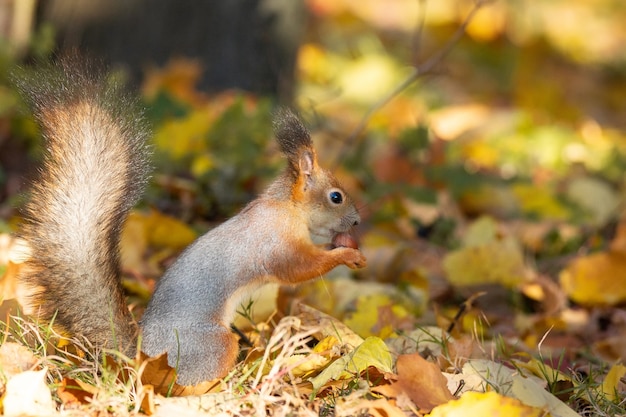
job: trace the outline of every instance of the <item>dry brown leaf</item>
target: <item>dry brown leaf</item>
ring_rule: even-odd
[[[24,261],[27,260],[30,254],[30,248],[26,242],[22,239],[16,238],[8,234],[0,234],[0,264],[6,264],[5,273],[0,278],[0,296],[2,300],[20,299],[20,289],[17,278]]]
[[[85,384],[77,380],[70,378],[64,378],[57,390],[57,394],[63,405],[67,408],[87,404],[93,396],[95,387],[86,385],[87,391],[83,387]]]
[[[397,363],[397,368],[398,380],[396,383],[402,391],[406,393],[411,399],[420,409],[429,411],[438,405],[446,403],[454,398],[447,387],[447,381],[437,365],[427,361],[418,354],[414,353],[409,355],[399,355]]]
[[[555,315],[566,308],[567,304],[567,298],[561,287],[549,277],[544,275],[536,275],[532,281],[522,284],[521,289],[522,293],[527,297],[539,303],[543,314],[548,315]]]
[[[399,408],[391,402],[383,399],[378,399],[380,400],[370,401],[368,406],[369,414],[375,417],[406,417],[406,414]]]
[[[354,347],[361,345],[364,339],[355,333],[347,326],[340,321],[331,316],[324,313],[316,309],[301,303],[297,303],[293,308],[293,314],[300,318],[303,326],[308,327],[317,327],[320,329],[316,337],[320,340],[328,336],[334,336],[343,345]]]
[[[593,344],[592,348],[594,353],[602,358],[606,361],[611,362],[622,360],[626,357],[626,335],[623,331],[619,334],[614,336],[605,337]]]
[[[148,358],[142,355],[142,361],[145,361],[145,367],[141,375],[142,382],[146,385],[153,385],[154,391],[163,395],[183,396],[198,395],[210,392],[221,387],[220,380],[206,381],[194,386],[183,386],[179,385],[174,382],[175,375],[174,371],[167,363],[167,354],[154,358]]]
[[[153,415],[156,410],[154,388],[152,385],[144,385],[140,393],[139,394],[141,399],[140,404],[141,402],[141,409],[144,414],[149,415]]]
[[[11,342],[5,342],[0,347],[0,368],[2,371],[3,377],[8,378],[28,370],[34,367],[38,360],[30,350],[23,345]]]

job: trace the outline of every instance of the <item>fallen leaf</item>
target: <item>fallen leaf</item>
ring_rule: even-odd
[[[525,214],[537,216],[544,219],[559,220],[565,220],[570,216],[570,212],[555,196],[555,192],[547,188],[532,184],[514,184],[512,188],[513,193],[520,204],[522,210]]]
[[[138,393],[138,395],[141,400],[140,402],[141,406],[141,410],[144,414],[149,415],[153,415],[156,411],[154,387],[150,385],[142,385],[141,389]]]
[[[10,378],[32,368],[38,361],[34,354],[25,346],[21,344],[10,342],[4,342],[0,347],[0,367],[3,377]]]
[[[527,405],[549,411],[549,415],[556,417],[576,417],[578,414],[555,396],[548,391],[534,379],[524,377],[516,373],[512,378],[513,383],[511,389],[511,395]]]
[[[527,274],[523,253],[517,242],[512,238],[506,238],[477,246],[471,246],[451,252],[445,257],[443,265],[450,283],[454,285],[463,286],[482,284],[500,284],[506,287],[512,288],[525,281]]]
[[[46,383],[47,368],[37,371],[26,371],[14,376],[7,381],[5,394],[3,398],[4,416],[43,416],[56,414],[56,407],[52,397],[51,392]]]
[[[298,303],[293,308],[293,314],[297,316],[301,321],[303,326],[311,328],[319,328],[319,332],[315,336],[320,340],[329,336],[335,337],[341,344],[350,348],[350,350],[362,344],[364,340],[360,336],[339,320],[314,308],[302,303]]]
[[[447,381],[437,365],[424,359],[418,353],[407,355],[400,355],[396,363],[398,378],[397,383],[401,388],[421,410],[429,411],[438,405],[446,403],[454,398],[447,387]]]
[[[470,225],[465,233],[462,244],[462,248],[451,252],[444,258],[443,265],[449,281],[454,285],[464,286],[482,284],[499,284],[509,287],[515,287],[526,279],[528,271],[524,262],[523,252],[517,240],[511,235],[499,230],[498,224],[490,217],[484,216]]]
[[[93,396],[93,388],[88,391],[82,388],[83,383],[79,383],[77,380],[70,378],[64,378],[57,390],[57,395],[65,407],[87,404]]]
[[[523,368],[511,369],[499,363],[487,360],[470,360],[463,366],[462,373],[448,378],[448,384],[457,386],[461,379],[466,383],[462,386],[462,392],[475,391],[484,391],[493,389],[507,396],[515,398],[527,406],[538,407],[542,410],[548,411],[552,417],[575,417],[579,415],[555,396],[544,389],[545,380],[531,375],[524,376],[519,371]],[[486,411],[485,415],[493,415]],[[503,413],[502,415],[510,415]]]
[[[615,190],[612,189],[606,182],[599,179],[588,176],[582,176],[574,179],[569,182],[566,193],[569,199],[573,201],[588,212],[590,217],[590,223],[595,226],[600,226],[606,223],[615,213],[620,201]]]
[[[155,211],[144,213],[134,211],[129,216],[122,231],[121,244],[122,261],[124,269],[134,271],[146,276],[156,276],[161,273],[160,262],[192,243],[196,237],[196,233],[186,224],[174,218]],[[149,258],[147,256],[149,247],[161,249],[157,254]]]
[[[383,399],[373,401],[369,401],[367,405],[368,406],[369,414],[374,417],[406,417],[406,414],[399,408],[387,400]]]
[[[358,346],[351,352],[339,358],[332,363],[317,376],[309,380],[312,384],[315,390],[321,388],[324,384],[330,380],[337,380],[353,378],[370,367],[374,367],[383,372],[392,372],[392,365],[393,361],[390,353],[387,347],[383,341],[376,337],[368,337]]]
[[[618,389],[618,385],[620,381],[626,374],[626,366],[621,364],[617,364],[612,366],[610,370],[607,374],[601,386],[601,390],[606,399],[612,402],[620,401],[620,397]]]
[[[221,380],[204,381],[194,386],[182,386],[175,383],[175,370],[168,366],[166,353],[155,358],[148,358],[142,354],[141,359],[144,367],[141,376],[142,383],[145,385],[152,385],[154,391],[160,394],[170,396],[196,396],[207,393],[221,388]],[[89,387],[82,387],[87,389]]]
[[[331,360],[330,356],[312,353],[307,355],[299,354],[292,355],[284,360],[282,366],[287,369],[289,369],[290,374],[296,377],[305,377],[325,367]]]
[[[177,250],[183,249],[194,241],[197,235],[188,225],[173,217],[165,215],[157,211],[152,211],[143,215],[149,243],[158,247],[165,247]]]
[[[476,392],[467,392],[458,400],[451,401],[447,403],[434,408],[428,417],[455,417],[478,416],[496,416],[519,417],[547,417],[551,415],[540,408],[531,407],[523,404],[518,400],[506,397],[494,392],[488,392],[484,393]]]
[[[592,306],[615,305],[626,301],[626,259],[623,254],[608,251],[577,258],[559,274],[560,283],[563,290],[570,299],[582,305]]]
[[[376,294],[374,295],[362,296],[357,298],[356,306],[356,310],[344,319],[345,324],[362,337],[375,336],[383,338],[389,337],[397,330],[409,330],[413,321],[410,314],[403,306],[396,303],[392,300],[390,296],[383,294]]]

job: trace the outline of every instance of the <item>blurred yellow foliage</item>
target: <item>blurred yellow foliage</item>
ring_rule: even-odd
[[[189,104],[198,102],[200,95],[196,88],[196,84],[201,76],[202,70],[199,60],[187,58],[176,58],[171,60],[162,68],[151,67],[147,70],[142,88],[142,92],[143,96],[150,100],[155,98],[159,92],[165,91],[178,101]]]
[[[560,283],[563,290],[573,301],[585,305],[614,305],[626,301],[626,258],[623,253],[607,252],[593,254],[575,259],[569,266],[560,273]]]
[[[514,287],[525,280],[527,273],[522,250],[518,242],[513,236],[501,234],[498,230],[495,221],[488,217],[484,217],[471,224],[464,237],[462,248],[451,252],[444,257],[443,265],[449,281],[454,285],[500,284],[509,287]]]
[[[549,188],[537,186],[533,184],[517,183],[510,188],[518,201],[524,213],[539,216],[544,219],[565,220],[569,217],[570,213],[568,209],[555,197],[555,192]]]
[[[395,87],[406,74],[391,57],[382,54],[378,54],[373,51],[355,60],[348,63],[341,73],[338,79],[338,86],[341,91],[344,98],[352,102],[367,104],[375,101],[386,94]]]
[[[401,320],[411,315],[402,305],[396,304],[388,295],[382,294],[376,294],[374,295],[362,296],[357,299],[356,307],[356,311],[351,314],[344,320],[345,324],[362,337],[377,336],[381,338],[386,338],[392,336],[396,327],[393,319]],[[391,314],[394,317],[385,317],[383,322],[381,322],[381,308],[386,308],[387,315]]]
[[[132,270],[147,275],[158,275],[161,271],[158,265],[164,259],[174,254],[193,242],[197,234],[187,225],[174,218],[155,211],[144,213],[134,211],[129,216],[124,226],[121,239],[121,250],[124,269]],[[148,259],[145,258],[151,247],[160,249]]]
[[[168,120],[159,126],[155,133],[154,138],[155,144],[159,150],[165,152],[173,158],[178,159],[191,154],[198,154],[205,150],[206,146],[206,136],[211,126],[212,120],[209,112],[202,108],[195,111],[183,118]]]
[[[505,3],[499,2],[494,2],[488,6],[490,7],[484,7],[477,12],[467,28],[468,35],[479,41],[485,42],[493,40],[500,36],[504,31],[507,21],[507,8]]]

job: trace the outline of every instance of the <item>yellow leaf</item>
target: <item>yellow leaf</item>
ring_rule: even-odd
[[[150,275],[158,274],[159,270],[150,271],[145,261],[144,256],[148,247],[148,240],[145,222],[145,215],[144,215],[133,210],[128,217],[124,225],[120,241],[120,249],[122,262],[124,270],[139,271],[143,274]]]
[[[308,355],[298,354],[285,358],[283,367],[290,369],[290,373],[296,377],[302,377],[315,371],[322,368],[330,362],[330,357],[314,353]]]
[[[498,232],[498,225],[494,219],[487,216],[483,216],[472,223],[467,229],[462,240],[462,245],[465,247],[479,246],[491,243],[496,239]]]
[[[192,174],[196,177],[200,177],[214,168],[215,164],[214,158],[208,154],[204,153],[205,154],[201,154],[194,158],[191,166],[191,170]]]
[[[351,352],[343,356],[336,360],[317,376],[310,379],[314,389],[317,390],[330,380],[337,380],[353,378],[370,367],[374,367],[383,372],[392,372],[392,365],[393,361],[390,353],[386,345],[380,338],[374,337],[369,337],[363,341],[360,345]]]
[[[332,336],[327,336],[318,343],[313,349],[313,351],[317,353],[321,353],[327,351],[329,351],[334,347],[339,345],[339,341],[336,337]]]
[[[550,415],[556,417],[575,417],[579,415],[552,394],[545,390],[543,382],[535,376],[525,376],[518,370],[510,368],[498,363],[486,360],[470,360],[462,367],[462,373],[448,376],[449,381],[458,387],[461,380],[465,383],[462,388],[466,392],[472,390],[476,391],[480,390],[495,389],[520,401],[527,406],[529,410],[539,410],[546,414],[539,415]],[[485,409],[484,415],[517,415],[503,412],[492,413]],[[534,411],[527,415],[535,415]],[[450,414],[455,417],[460,414]],[[472,412],[467,415],[474,415]]]
[[[339,352],[339,341],[333,336],[328,336],[319,342],[313,349],[313,353],[306,355],[299,354],[287,357],[285,363],[295,377],[304,377],[325,367],[332,359],[333,355],[333,351]],[[334,356],[339,356],[336,353]],[[336,350],[332,349],[336,347]]]
[[[604,252],[578,258],[560,273],[560,284],[567,296],[576,302],[585,305],[614,305],[626,301],[626,260],[622,253]]]
[[[190,227],[174,218],[155,211],[147,213],[131,212],[123,228],[121,240],[121,248],[123,267],[127,270],[137,271],[145,275],[157,275],[160,271],[158,265],[160,261],[187,246],[195,239],[196,234]],[[162,250],[154,254],[152,259],[147,259],[148,249],[151,245]]]
[[[551,415],[540,409],[524,405],[518,400],[500,395],[494,392],[478,393],[480,392],[467,392],[461,396],[459,400],[452,401],[434,408],[428,417],[455,417],[478,416],[536,417],[547,417]]]
[[[617,401],[621,398],[618,394],[618,385],[620,381],[626,374],[626,367],[621,364],[615,364],[610,370],[606,376],[602,384],[601,388],[604,395],[608,400],[613,402]]]
[[[208,133],[212,122],[212,118],[209,112],[203,109],[195,111],[183,118],[170,120],[163,123],[156,131],[154,137],[154,143],[159,150],[166,153],[174,159],[179,159],[187,155],[205,151],[206,145],[206,137]]]
[[[467,230],[463,239],[463,248],[449,253],[444,259],[443,265],[449,280],[453,285],[499,284],[509,287],[514,287],[522,282],[525,278],[527,273],[522,250],[520,246],[513,236],[507,235],[499,231],[497,223],[489,217],[485,216],[475,221]]]
[[[526,369],[532,372],[536,376],[550,382],[559,381],[567,381],[572,382],[572,379],[563,373],[536,359],[532,358],[527,362],[518,361],[514,361],[515,365],[520,368]]]
[[[478,246],[469,247],[451,252],[444,259],[443,266],[450,282],[455,285],[499,284],[509,287],[514,287],[524,281],[526,273],[522,251],[516,241],[512,238],[505,239]]]
[[[393,323],[408,316],[409,312],[402,306],[395,303],[388,295],[382,294],[375,294],[377,295],[362,296],[357,299],[356,311],[344,320],[345,324],[362,337],[375,336],[383,338],[391,336],[394,332]],[[388,313],[382,322],[380,313],[382,307]]]
[[[166,247],[176,249],[183,249],[194,241],[196,237],[196,233],[189,226],[175,218],[156,211],[153,211],[145,217],[148,235],[148,241],[153,245],[159,247]]]
[[[547,188],[529,184],[516,184],[512,186],[512,191],[521,205],[523,212],[540,216],[547,219],[561,220],[566,219],[570,213],[555,197],[555,192]]]
[[[510,187],[501,185],[487,184],[481,184],[481,185],[466,191],[460,196],[459,203],[463,210],[469,213],[485,213],[492,214],[498,217],[502,217],[506,218],[518,215],[520,211],[520,206]]]

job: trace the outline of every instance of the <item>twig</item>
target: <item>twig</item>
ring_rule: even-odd
[[[410,75],[388,94],[376,102],[367,112],[352,132],[344,142],[342,147],[338,154],[336,161],[340,161],[344,160],[347,152],[353,148],[355,141],[365,128],[372,116],[400,93],[420,78],[425,76],[434,72],[435,67],[448,55],[465,34],[468,26],[475,15],[482,7],[495,0],[476,0],[472,8],[462,23],[443,47],[422,64],[416,65]]]

